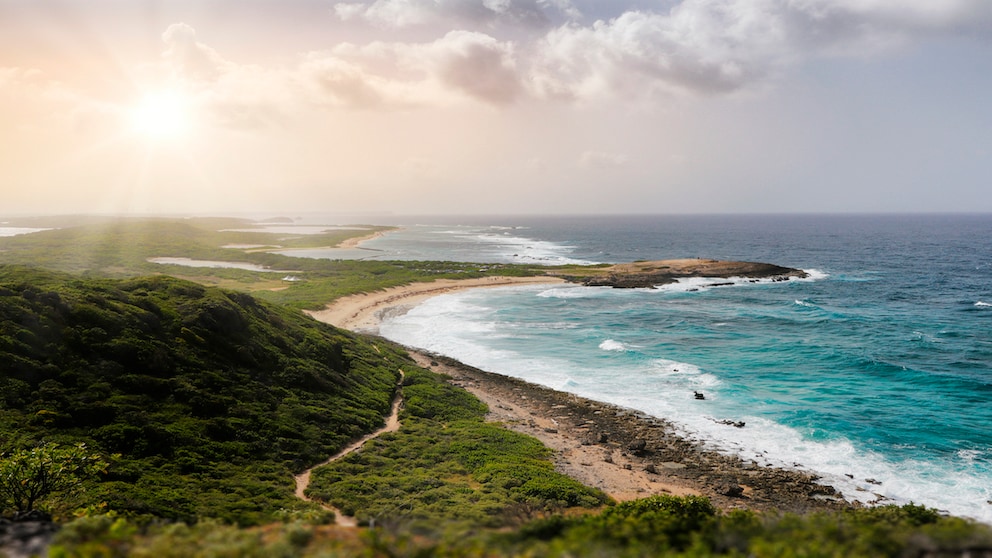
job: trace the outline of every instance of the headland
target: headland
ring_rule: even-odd
[[[614,265],[606,268],[592,268],[596,273],[571,276],[565,276],[568,280],[590,286],[608,286],[616,288],[652,288],[672,283],[684,278],[702,277],[715,279],[741,277],[756,281],[762,280],[785,281],[795,278],[804,278],[809,275],[802,270],[764,263],[691,258],[651,261],[641,261]],[[724,283],[715,281],[710,286],[720,286]]]

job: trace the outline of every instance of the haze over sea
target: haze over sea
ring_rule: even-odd
[[[738,283],[713,288],[698,279],[656,289],[623,290],[566,285],[479,289],[436,297],[382,324],[380,333],[399,342],[449,355],[474,366],[636,409],[673,421],[685,435],[762,465],[794,467],[816,472],[848,498],[866,502],[918,503],[992,523],[992,297],[992,216],[719,216],[479,218],[425,220],[366,244],[377,257],[495,262],[587,263],[694,257],[768,262],[808,270],[812,278],[781,283]],[[724,420],[746,422],[744,429],[719,423]],[[693,391],[704,392],[706,400],[696,400]]]

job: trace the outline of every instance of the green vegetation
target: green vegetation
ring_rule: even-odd
[[[184,557],[189,556],[290,557],[364,556],[369,557],[419,556],[424,558],[502,556],[577,557],[786,558],[796,557],[899,558],[910,556],[983,556],[992,548],[992,528],[956,518],[944,517],[932,510],[912,505],[861,509],[805,516],[761,514],[744,511],[720,513],[704,498],[656,496],[611,507],[597,514],[563,516],[559,514],[533,521],[509,532],[481,531],[440,542],[387,525],[356,534],[296,523],[269,526],[264,529],[239,529],[213,522],[185,525],[154,526],[141,530],[126,520],[106,516],[86,517],[70,523],[58,534],[50,555],[56,558],[112,558],[129,556]]]
[[[345,332],[307,318],[297,309],[318,307],[339,296],[433,278],[542,274],[546,268],[424,262],[307,260],[221,248],[224,244],[334,245],[353,231],[289,239],[265,233],[219,232],[246,226],[241,220],[63,218],[57,223],[17,223],[27,226],[61,226],[57,230],[0,240],[0,514],[33,508],[49,510],[63,525],[49,554],[54,557],[194,556],[283,557],[372,556],[631,556],[734,557],[975,555],[992,547],[992,528],[918,506],[892,506],[804,516],[717,511],[706,498],[659,496],[613,505],[603,494],[554,472],[548,450],[533,439],[484,422],[485,405],[441,376],[418,368],[402,350],[385,341]],[[351,440],[380,426],[392,400],[401,368],[405,372],[403,428],[367,444],[361,451],[315,471],[309,493],[355,516],[371,529],[347,530],[327,525],[329,513],[294,497],[292,474],[327,458]],[[287,286],[269,274],[229,269],[196,269],[147,263],[156,255],[247,262],[295,271],[304,281]],[[594,268],[558,268],[556,272],[577,275],[595,272]],[[162,276],[157,273],[176,273],[197,282]]]
[[[246,244],[287,247],[332,247],[348,238],[391,228],[362,226],[364,230],[331,231],[325,234],[289,236],[275,233],[230,231],[250,226],[250,222],[234,219],[191,219],[63,218],[56,220],[36,220],[17,222],[20,226],[63,227],[58,229],[0,239],[0,263],[17,264],[96,277],[126,278],[154,274],[164,274],[209,285],[250,292],[269,301],[296,308],[319,309],[338,297],[422,281],[502,275],[519,276],[545,274],[545,267],[445,262],[330,260],[291,257],[262,251],[222,248],[227,245]],[[289,272],[301,281],[282,282],[283,274],[226,268],[200,268],[148,262],[154,257],[184,257],[193,259],[248,263]]]
[[[71,444],[82,442],[105,455],[120,453],[100,483],[90,482],[83,497],[63,500],[53,512],[65,514],[73,507],[104,504],[113,511],[187,520],[209,516],[248,525],[269,519],[275,510],[302,506],[293,496],[292,472],[327,458],[352,439],[381,425],[390,405],[398,375],[396,363],[408,358],[401,352],[317,322],[293,310],[269,305],[245,294],[224,291],[166,277],[119,280],[82,280],[60,274],[7,266],[0,266],[0,451],[27,450],[43,440]]]
[[[28,449],[20,449],[0,456],[0,506],[6,507],[11,506],[18,512],[34,511],[39,503],[53,497],[64,497],[78,490],[85,480],[106,472],[108,464],[101,456],[88,451],[85,445],[81,443],[73,446],[62,446],[51,443],[44,443],[36,447]]]
[[[26,265],[93,276],[109,276],[124,277],[160,272],[175,274],[202,274],[246,283],[270,278],[264,273],[218,268],[199,268],[151,263],[146,259],[156,257],[184,257],[196,259],[252,263],[274,269],[293,270],[320,270],[325,262],[241,249],[222,248],[227,245],[246,244],[283,248],[314,248],[335,246],[346,239],[391,228],[362,226],[354,230],[336,230],[314,235],[293,235],[265,232],[238,232],[234,229],[251,228],[252,222],[238,219],[201,219],[103,218],[48,222],[17,223],[29,226],[51,226],[60,228],[26,235],[0,238],[1,260],[5,263]]]
[[[362,523],[398,527],[421,534],[453,533],[459,535],[473,529],[510,526],[537,515],[574,507],[596,508],[608,501],[605,495],[556,472],[549,460],[551,452],[535,439],[483,421],[487,407],[465,391],[445,383],[439,375],[419,369],[410,369],[404,381],[403,427],[399,432],[384,435],[365,446],[362,450],[314,471],[308,495],[329,502]]]

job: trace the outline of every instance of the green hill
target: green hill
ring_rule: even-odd
[[[101,506],[124,513],[188,520],[207,516],[249,525],[270,519],[275,510],[305,506],[293,497],[292,473],[326,458],[357,436],[378,427],[389,410],[404,354],[310,319],[295,310],[274,306],[249,296],[166,277],[86,280],[73,276],[15,266],[0,267],[0,451],[29,446],[40,441],[83,442],[105,455],[120,453],[104,479],[91,485],[77,500],[53,503],[55,511],[65,513],[78,506]]]

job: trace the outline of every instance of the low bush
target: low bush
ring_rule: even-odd
[[[311,496],[331,503],[367,524],[387,525],[423,534],[461,533],[482,527],[497,528],[570,507],[596,508],[608,501],[605,495],[555,471],[549,460],[551,452],[535,439],[509,430],[501,425],[483,422],[487,407],[467,392],[448,384],[442,376],[420,369],[405,369],[403,425],[399,432],[385,435],[366,445],[361,451],[314,471],[309,492]]]

